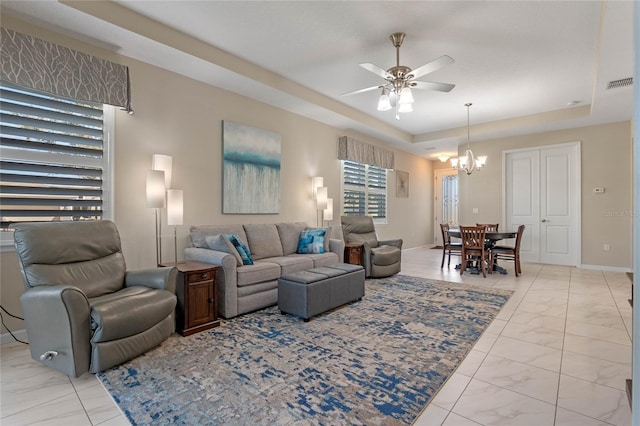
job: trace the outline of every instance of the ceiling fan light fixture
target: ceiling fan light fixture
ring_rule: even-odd
[[[387,90],[383,89],[378,101],[377,111],[387,111],[391,109],[392,108],[390,98]]]
[[[400,103],[399,105],[398,112],[401,113],[405,113],[412,112],[413,110],[412,104],[408,103],[404,104]]]
[[[415,102],[411,88],[448,92],[456,86],[452,84],[419,81],[417,79],[454,62],[451,57],[444,55],[414,69],[400,64],[400,48],[405,38],[405,33],[398,32],[391,35],[390,39],[396,50],[396,65],[386,69],[382,68],[372,63],[367,62],[358,64],[364,69],[384,79],[385,83],[346,93],[343,96],[383,89],[382,94],[378,97],[377,111],[386,111],[394,108],[396,121],[400,119],[400,113],[410,112],[414,109],[410,105]]]
[[[399,103],[400,105],[411,104],[415,101],[414,100],[411,89],[410,88],[405,86],[400,92],[399,97]]]

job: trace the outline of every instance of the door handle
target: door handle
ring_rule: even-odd
[[[546,219],[542,219],[542,220],[540,221],[544,223],[548,221]]]

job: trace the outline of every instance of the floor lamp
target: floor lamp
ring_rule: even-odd
[[[327,198],[327,206],[325,210],[324,209],[323,219],[328,222],[330,223],[333,219],[333,198]]]
[[[146,190],[147,208],[155,208],[155,231],[156,253],[156,263],[159,267],[162,257],[160,239],[160,230],[161,224],[160,209],[165,207],[165,175],[163,171],[157,170],[148,170],[146,177]]]
[[[323,186],[317,188],[316,199],[318,215],[318,225],[320,228],[323,224],[323,216],[324,212],[328,205],[328,188]]]
[[[183,224],[183,190],[169,189],[167,192],[167,225],[174,226],[174,260],[176,265],[178,264],[177,255],[177,226]]]

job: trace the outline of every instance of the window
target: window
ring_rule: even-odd
[[[93,220],[110,216],[108,199],[110,178],[110,157],[108,147],[105,128],[113,125],[113,108],[94,103],[76,101],[22,89],[4,82],[0,84],[1,141],[0,162],[0,214],[3,231],[14,221]]]
[[[343,182],[343,213],[345,216],[362,215],[367,215],[373,217],[374,221],[378,223],[386,223],[387,172],[386,169],[345,160],[342,162]]]

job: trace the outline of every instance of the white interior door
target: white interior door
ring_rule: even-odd
[[[505,230],[516,231],[520,225],[525,225],[525,230],[521,244],[520,252],[523,261],[540,263],[540,252],[539,248],[540,234],[540,182],[539,165],[540,154],[538,150],[531,151],[520,151],[507,154],[505,160],[505,188],[506,192],[505,201],[506,213]]]
[[[515,230],[523,223],[526,227],[521,246],[521,256],[524,261],[549,264],[578,265],[580,257],[580,143],[572,143],[531,149],[506,152],[504,156],[504,210],[506,229]]]
[[[542,191],[540,201],[541,224],[540,229],[541,263],[568,265],[578,265],[577,255],[580,251],[579,240],[580,225],[579,144],[570,146],[563,145],[559,147],[546,148],[541,150],[540,173]]]
[[[440,228],[440,223],[444,223],[457,224],[458,220],[458,191],[457,170],[452,168],[436,169],[434,175],[435,200],[434,201],[434,244],[440,247],[443,243]]]

